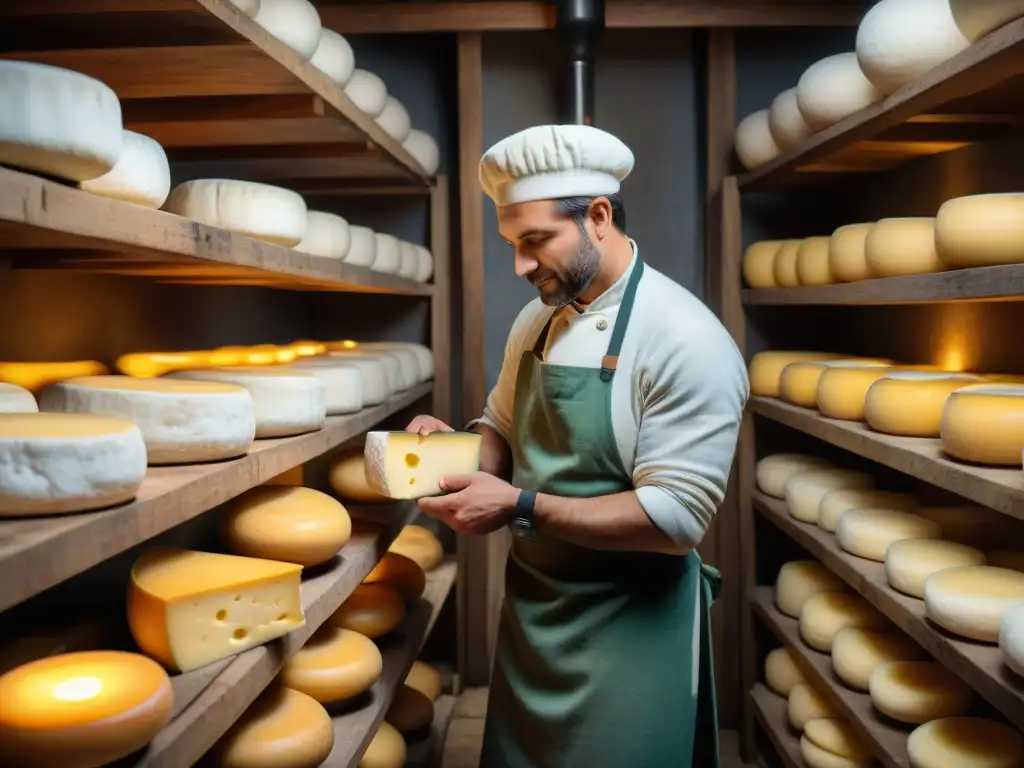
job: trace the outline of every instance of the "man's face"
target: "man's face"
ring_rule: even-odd
[[[517,275],[529,279],[539,292],[543,302],[550,306],[563,306],[583,292],[597,273],[601,260],[601,252],[588,233],[571,217],[558,215],[553,201],[545,200],[501,206],[497,208],[500,235],[514,248],[515,270]],[[586,227],[590,227],[589,218]]]

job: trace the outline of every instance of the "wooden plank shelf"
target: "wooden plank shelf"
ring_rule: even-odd
[[[443,754],[448,729],[454,714],[456,699],[454,695],[442,694],[434,704],[434,718],[428,733],[421,738],[412,740],[407,743],[407,755],[405,768],[439,768]]]
[[[1019,469],[988,468],[956,462],[946,457],[938,439],[898,437],[872,431],[863,423],[833,420],[821,416],[817,411],[788,404],[774,398],[751,397],[747,406],[752,412],[909,475],[1016,518],[1024,520],[1024,473]]]
[[[788,768],[805,768],[800,752],[799,738],[790,727],[788,722],[787,699],[777,695],[771,691],[763,683],[756,683],[750,693],[755,717],[760,723],[782,762]]]
[[[943,630],[926,619],[924,601],[901,594],[889,587],[883,564],[853,556],[840,549],[833,535],[816,526],[798,522],[788,514],[784,502],[755,491],[753,500],[755,509],[765,518],[795,541],[809,553],[846,582],[938,661],[959,677],[1019,728],[1024,728],[1024,681],[1005,666],[999,647],[961,639]]]
[[[847,688],[836,676],[832,668],[831,656],[808,647],[800,637],[798,621],[783,614],[775,607],[772,587],[757,587],[753,609],[789,651],[805,676],[838,710],[849,722],[863,742],[886,768],[910,768],[906,745],[911,727],[903,728],[898,724],[885,718],[874,708],[869,695]]]
[[[104,511],[53,517],[0,520],[0,584],[0,611],[11,607],[107,559],[203,513],[245,491],[330,450],[376,426],[380,422],[432,393],[432,385],[426,382],[380,404],[352,415],[329,417],[323,430],[289,438],[257,440],[247,456],[223,462],[151,468],[135,501]]]

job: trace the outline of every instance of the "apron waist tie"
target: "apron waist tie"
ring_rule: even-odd
[[[694,736],[694,768],[721,768],[717,702],[711,626],[711,607],[720,595],[722,586],[721,573],[714,567],[700,563],[700,654],[696,728]]]

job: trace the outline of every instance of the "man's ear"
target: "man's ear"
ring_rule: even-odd
[[[594,230],[594,235],[598,241],[602,240],[610,234],[614,226],[613,221],[613,214],[610,201],[605,197],[598,197],[591,202],[589,209],[589,217]]]

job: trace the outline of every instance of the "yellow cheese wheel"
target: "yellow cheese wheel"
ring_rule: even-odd
[[[837,361],[827,360],[792,363],[784,368],[780,378],[780,396],[784,401],[807,408],[818,407],[818,391],[820,379],[824,373],[835,365],[847,366],[851,364],[863,367],[891,368],[889,361],[868,358],[864,359]]]
[[[858,557],[884,563],[888,548],[895,542],[908,539],[936,539],[942,534],[939,525],[930,519],[909,512],[890,509],[861,508],[847,511],[838,522],[836,530],[836,541],[843,550]]]
[[[823,496],[819,505],[817,525],[825,531],[835,532],[843,514],[850,510],[866,508],[912,511],[917,507],[917,499],[911,494],[852,488],[846,488],[830,491]]]
[[[913,724],[919,724],[940,718],[962,715],[969,709],[973,698],[973,691],[956,676],[938,663],[931,661],[895,661],[880,666],[873,671],[869,681],[869,690],[873,706],[883,714],[898,721]]]
[[[910,735],[907,741],[907,749],[912,768],[951,768],[955,766],[969,766],[973,768],[1018,768],[1024,759],[1024,739],[1018,731],[1003,724],[977,717],[956,717],[930,721],[917,727]]]
[[[792,689],[796,685],[806,683],[805,677],[797,665],[789,651],[784,647],[778,647],[767,654],[765,661],[765,679],[769,688],[777,694],[788,698]]]
[[[924,594],[924,582],[930,574],[951,568],[986,564],[986,556],[980,551],[968,546],[951,541],[926,538],[910,538],[894,542],[886,552],[884,559],[888,584],[898,591],[923,600]]]
[[[799,618],[804,605],[811,596],[821,593],[834,592],[848,592],[849,588],[842,580],[820,563],[812,560],[789,561],[782,566],[776,579],[775,592],[775,604],[781,612],[793,618]]]
[[[857,627],[869,629],[887,629],[890,625],[888,620],[876,609],[861,596],[845,593],[827,593],[823,592],[812,596],[803,604],[799,620],[800,636],[809,647],[822,652],[830,653],[836,633],[847,627]]]
[[[388,585],[378,584],[360,584],[328,620],[334,626],[355,631],[372,639],[388,634],[400,626],[405,617],[405,604],[398,592]]]
[[[47,657],[16,667],[0,677],[0,763],[21,768],[97,768],[131,754],[151,741],[170,719],[173,702],[173,693],[168,676],[158,663],[138,654],[115,651],[84,651]]]
[[[835,707],[815,689],[807,684],[798,684],[793,687],[790,693],[787,710],[788,719],[793,728],[802,732],[806,723],[814,719],[839,717]]]
[[[865,420],[865,403],[868,390],[873,383],[895,370],[892,366],[873,364],[867,364],[857,361],[843,361],[825,368],[818,379],[816,393],[816,403],[821,414],[826,417],[840,420],[861,421]]]
[[[1024,385],[1001,385],[984,384],[967,387],[952,393],[946,402],[941,421],[940,432],[943,449],[956,459],[984,465],[1021,467],[1024,450]]]
[[[743,276],[749,288],[769,288],[776,287],[774,276],[774,260],[779,250],[786,241],[782,240],[767,240],[753,243],[746,249],[742,261]]]
[[[966,196],[948,200],[940,207],[936,217],[935,238],[938,255],[949,268],[965,268],[1024,263],[1024,193],[1003,193]]]
[[[790,515],[799,521],[810,524],[817,524],[820,504],[825,495],[832,490],[853,488],[870,489],[874,487],[874,479],[866,473],[854,470],[837,468],[833,469],[811,470],[794,475],[787,482],[785,488],[785,501]]]
[[[802,240],[797,239],[784,242],[777,253],[773,263],[773,275],[776,286],[781,287],[794,287],[799,285],[797,266],[798,253]]]
[[[831,272],[838,282],[852,282],[867,279],[871,276],[866,263],[865,242],[873,223],[858,223],[839,227],[831,235],[829,247],[829,259]]]
[[[1024,601],[1024,573],[990,566],[968,566],[936,572],[926,578],[924,586],[924,603],[927,617],[951,633],[983,642],[997,643],[1000,626],[1006,613],[1014,604]]]
[[[380,725],[358,764],[358,768],[403,768],[406,761],[406,743],[400,732],[384,720]]]
[[[426,580],[423,568],[413,560],[395,552],[387,552],[365,579],[363,583],[382,583],[392,587],[407,601],[413,601],[419,598],[424,592]]]
[[[347,452],[334,459],[329,469],[329,483],[336,494],[342,499],[362,503],[373,503],[389,501],[386,497],[372,490],[367,482],[365,474],[364,455],[362,449]]]
[[[841,681],[852,688],[865,692],[869,690],[870,677],[876,668],[893,661],[916,660],[924,658],[924,651],[910,638],[898,631],[867,629],[856,627],[849,627],[839,631],[834,637],[831,652],[833,670]]]
[[[413,732],[427,727],[431,724],[434,714],[433,702],[430,698],[418,690],[408,685],[402,685],[396,692],[393,700],[386,714],[385,720],[399,731],[403,733]]]
[[[212,750],[210,764],[219,768],[306,768],[319,765],[328,758],[334,744],[334,733],[332,720],[322,705],[304,693],[279,685],[272,685],[255,701]]]
[[[326,624],[319,628],[307,642],[283,667],[281,678],[284,684],[313,698],[323,704],[329,704],[353,698],[369,690],[381,676],[383,660],[377,645],[369,638],[355,631]]]
[[[869,386],[865,403],[865,420],[872,429],[884,433],[912,437],[939,437],[943,409],[950,394],[957,389],[982,381],[979,377],[967,374],[928,372],[921,371],[902,371],[890,373]]]
[[[830,237],[815,236],[804,239],[800,244],[797,255],[797,277],[800,285],[810,286],[830,284],[836,282],[830,267],[829,254]]]
[[[872,277],[880,278],[941,272],[945,267],[936,254],[933,218],[891,218],[878,221],[868,232],[865,242],[865,256],[867,265]]]
[[[441,675],[438,670],[422,661],[416,660],[413,664],[405,680],[405,685],[411,687],[426,696],[432,701],[436,701],[441,695],[443,684]]]
[[[844,356],[831,353],[807,351],[772,351],[757,352],[752,358],[748,367],[751,394],[758,396],[771,397],[779,397],[781,375],[786,366],[792,363],[819,360],[838,359]]]
[[[812,741],[805,734],[800,737],[800,751],[803,768],[867,768],[873,763],[870,758],[858,761],[838,755],[820,747]]]
[[[444,558],[444,552],[443,547],[437,537],[429,530],[419,525],[406,525],[389,547],[389,551],[402,555],[414,561],[425,571],[429,571],[440,565]]]
[[[806,722],[803,736],[817,747],[840,757],[860,763],[872,761],[872,754],[846,720],[839,718],[822,718]]]
[[[229,504],[221,519],[221,534],[229,550],[237,555],[290,562],[308,567],[326,562],[335,556],[351,537],[352,525],[348,512],[337,500],[317,490],[299,486],[259,486],[243,493]]]
[[[791,477],[799,472],[815,469],[833,468],[831,462],[821,457],[792,453],[782,453],[767,456],[757,461],[756,468],[756,483],[759,490],[764,493],[775,498],[784,498],[785,484]]]

